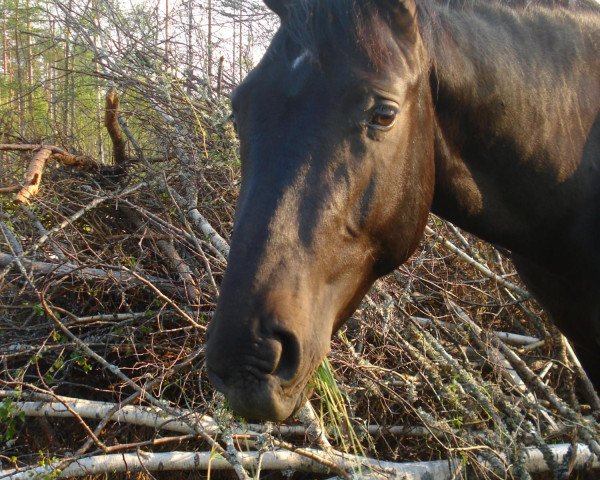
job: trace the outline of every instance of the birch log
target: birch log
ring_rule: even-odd
[[[100,455],[82,458],[74,461],[59,472],[55,471],[53,465],[42,466],[24,470],[0,470],[0,480],[23,480],[50,475],[54,478],[74,478],[83,476],[142,471],[191,471],[232,469],[231,465],[222,457],[210,452],[185,452],[179,451],[160,453],[138,451],[134,453]],[[386,462],[350,455],[328,454],[316,449],[305,449],[317,455],[329,457],[346,470],[359,474],[361,479],[370,480],[390,479],[405,480],[450,480],[458,477],[465,468],[460,459],[404,463]],[[289,451],[277,450],[260,454],[256,452],[239,452],[245,469],[256,469],[260,463],[261,470],[288,470],[318,473],[328,473],[328,469],[318,462]],[[576,454],[574,458],[571,444],[559,444],[548,446],[558,464],[563,464],[575,458],[571,463],[574,470],[591,469],[600,469],[600,461],[592,453],[586,445],[576,444]],[[525,455],[525,468],[530,473],[543,473],[549,470],[541,451],[536,448],[527,448]]]

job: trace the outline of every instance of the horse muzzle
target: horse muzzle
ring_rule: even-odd
[[[301,348],[295,334],[273,328],[258,337],[247,332],[245,336],[237,336],[215,327],[209,335],[206,347],[206,363],[209,380],[217,390],[223,393],[236,413],[248,419],[280,421],[289,417],[298,407],[303,396],[302,392],[306,382],[300,372]]]
[[[226,382],[216,373],[209,368],[208,375],[210,381],[217,390],[224,394],[234,412],[247,419],[251,419],[271,421],[283,421],[293,414],[301,405],[304,398],[301,390],[296,396],[287,394],[281,384],[280,379],[272,375],[266,375],[259,378],[252,373],[237,376],[235,380]]]

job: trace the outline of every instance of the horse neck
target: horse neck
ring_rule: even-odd
[[[440,6],[433,0],[423,14],[422,33],[431,61],[431,85],[436,113],[436,187],[433,211],[486,239],[515,250],[526,248],[518,241],[549,214],[540,205],[549,206],[543,196],[553,184],[565,182],[578,170],[584,144],[597,114],[600,100],[600,59],[594,45],[599,43],[600,15],[589,12],[586,18],[578,13],[539,8],[530,11],[512,9],[495,2],[482,2],[459,11]],[[530,182],[536,183],[539,188],[531,188]],[[561,206],[559,213],[567,214]]]

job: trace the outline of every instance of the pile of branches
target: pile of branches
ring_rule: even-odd
[[[108,92],[105,124],[112,140],[114,164],[107,166],[51,145],[4,145],[0,234],[0,479],[95,477],[102,474],[178,478],[174,471],[194,470],[210,477],[213,470],[229,470],[231,478],[259,478],[264,470],[289,478],[398,478],[516,478],[567,478],[573,472],[599,468],[600,402],[570,347],[519,283],[511,263],[498,251],[432,216],[420,248],[411,261],[377,283],[344,329],[334,338],[332,354],[313,377],[313,398],[286,424],[247,424],[234,416],[208,382],[203,365],[204,334],[214,308],[226,262],[238,177],[237,162],[219,160],[235,151],[235,140],[225,122],[205,122],[201,155],[173,128],[168,149],[154,157],[143,151],[119,115],[116,92]]]
[[[203,345],[206,326],[214,310],[226,261],[239,175],[235,139],[223,116],[207,115],[217,107],[208,103],[196,131],[181,126],[171,111],[155,110],[167,122],[165,151],[145,151],[119,114],[119,99],[113,89],[107,94],[105,125],[112,141],[114,163],[108,166],[53,145],[3,145],[0,228],[0,479],[95,477],[102,474],[173,478],[191,469],[209,477],[221,469],[226,478],[261,478],[261,471],[288,478],[515,478],[568,478],[572,472],[592,471],[600,466],[600,402],[570,346],[522,287],[509,260],[496,250],[432,216],[423,243],[411,261],[377,283],[333,343],[332,355],[315,373],[312,398],[291,421],[283,424],[248,424],[233,415],[208,382],[203,364]]]
[[[432,216],[421,246],[409,262],[378,282],[334,341],[331,354],[312,378],[313,395],[295,418],[283,424],[249,424],[234,416],[208,382],[203,364],[204,332],[214,310],[226,261],[240,172],[234,131],[226,120],[229,113],[225,94],[160,61],[162,55],[143,35],[127,37],[127,29],[117,29],[129,43],[119,51],[106,33],[97,42],[89,28],[95,22],[58,3],[62,15],[80,49],[87,48],[94,58],[94,74],[115,89],[107,89],[105,124],[113,149],[110,166],[69,146],[11,141],[0,146],[0,478],[188,478],[191,469],[202,477],[237,478],[469,478],[510,479],[595,477],[600,463],[600,402],[569,345],[519,283],[511,262],[496,250]]]

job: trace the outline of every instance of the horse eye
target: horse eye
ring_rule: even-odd
[[[379,129],[388,129],[392,127],[395,122],[397,111],[393,107],[386,105],[378,105],[372,113],[371,117],[369,121],[369,126]]]

